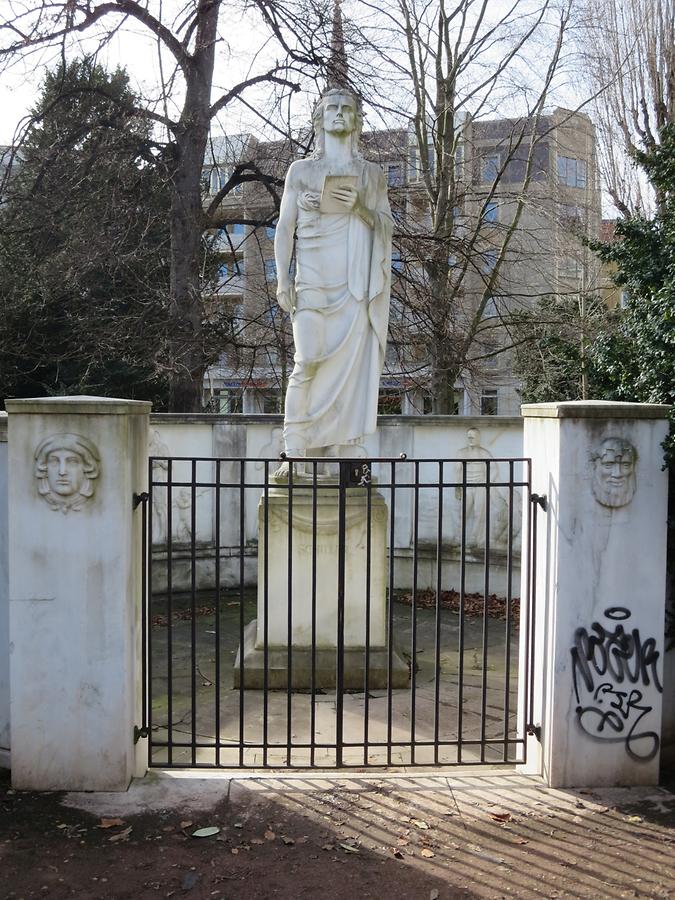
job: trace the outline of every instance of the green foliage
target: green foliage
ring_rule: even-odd
[[[623,288],[626,301],[615,333],[598,341],[593,351],[594,362],[603,381],[605,398],[657,403],[675,403],[675,128],[671,125],[663,131],[661,145],[650,154],[641,154],[638,160],[663,198],[653,219],[638,217],[617,221],[616,239],[612,244],[596,246],[601,258],[616,266],[615,281]]]
[[[586,390],[586,396],[598,396],[599,378],[589,351],[591,342],[599,336],[611,330],[613,317],[599,298],[572,296],[545,296],[532,311],[521,311],[515,318],[511,333],[516,345],[513,364],[514,372],[522,379],[522,400],[527,403],[582,399]]]
[[[161,166],[153,154],[149,126],[136,113],[126,73],[119,69],[111,74],[86,59],[61,66],[47,75],[13,174],[7,186],[0,214],[0,291],[3,296],[3,327],[0,339],[0,397],[84,393],[151,399],[160,407],[166,403],[166,390],[162,368],[168,305],[168,196]]]

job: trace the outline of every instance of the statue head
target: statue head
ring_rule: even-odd
[[[466,435],[469,448],[470,447],[475,447],[480,446],[480,433],[478,428],[474,427],[471,427],[467,430]]]
[[[340,88],[326,90],[315,105],[312,117],[316,143],[314,154],[315,158],[322,158],[325,152],[325,133],[333,133],[339,136],[351,135],[351,154],[356,157],[360,156],[358,147],[363,125],[363,117],[361,100],[355,93],[348,88]]]
[[[611,508],[619,508],[628,504],[632,499],[636,489],[636,476],[635,467],[637,455],[634,447],[623,438],[611,437],[606,439],[592,452],[591,457],[593,467],[592,488],[595,499],[602,505]]]
[[[100,471],[100,461],[97,450],[89,440],[80,435],[63,433],[53,435],[41,442],[35,452],[35,463],[34,474],[38,481],[38,492],[53,509],[66,513],[70,510],[79,510],[94,493],[94,482]]]

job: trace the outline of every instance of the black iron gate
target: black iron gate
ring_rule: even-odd
[[[429,765],[513,764],[524,761],[531,723],[534,584],[531,562],[538,498],[532,494],[529,459],[495,459],[480,448],[461,459],[355,459],[338,463],[315,459],[280,466],[280,460],[153,457],[149,460],[150,490],[143,498],[144,580],[143,624],[144,670],[143,734],[148,736],[151,767],[271,767],[318,768]]]

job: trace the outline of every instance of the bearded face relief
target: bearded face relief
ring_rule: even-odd
[[[35,465],[34,472],[38,485],[38,493],[52,509],[66,514],[70,511],[79,511],[94,496],[96,480],[100,473],[100,458],[96,447],[86,438],[80,435],[65,433],[50,436],[40,443],[35,452]]]
[[[593,452],[591,457],[593,466],[592,485],[593,494],[598,503],[608,508],[619,508],[627,505],[633,498],[636,488],[636,470],[637,454],[635,449],[626,439],[610,437],[604,440]]]

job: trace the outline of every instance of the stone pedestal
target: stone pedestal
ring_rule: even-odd
[[[532,491],[546,497],[546,511],[538,510],[537,531],[533,723],[539,734],[528,739],[528,761],[523,771],[542,775],[549,785],[563,787],[658,784],[663,678],[666,548],[667,474],[663,469],[663,441],[667,433],[667,406],[590,401],[524,405],[524,456],[532,458]],[[521,673],[528,672],[525,638],[529,623],[521,617]],[[524,597],[528,574],[524,568]]]
[[[38,790],[125,790],[133,776],[145,772],[148,751],[143,742],[134,743],[134,726],[141,724],[141,508],[134,508],[134,494],[146,490],[149,403],[89,397],[6,400],[9,415],[10,621],[11,743],[12,783],[15,788]]]
[[[311,687],[313,656],[316,688],[335,688],[336,680],[337,649],[339,642],[338,612],[340,535],[338,486],[319,481],[315,496],[311,485],[299,478],[293,485],[290,502],[287,487],[273,487],[261,497],[258,510],[259,543],[257,620],[249,625],[244,641],[243,682],[246,688],[263,688],[266,645],[269,688],[285,688],[288,683],[288,645],[292,647],[292,687],[303,689]],[[387,561],[386,542],[387,512],[384,498],[376,489],[370,489],[370,515],[368,511],[368,491],[364,488],[346,488],[344,511],[344,611],[343,636],[345,689],[356,690],[365,688],[366,658],[368,654],[368,683],[371,688],[387,687],[389,656],[387,645]],[[392,687],[407,687],[409,667],[392,651]],[[241,682],[241,648],[235,664],[235,687]]]

